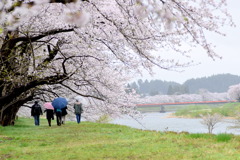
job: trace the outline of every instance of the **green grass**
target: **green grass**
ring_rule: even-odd
[[[73,160],[124,160],[128,159],[133,160],[177,160],[181,159],[188,160],[192,159],[197,160],[234,160],[239,159],[240,155],[239,148],[240,150],[240,137],[231,135],[229,139],[227,134],[223,135],[195,134],[168,132],[144,131],[123,126],[111,124],[84,122],[80,124],[73,122],[68,122],[62,126],[55,125],[49,128],[45,119],[41,119],[41,126],[33,126],[33,119],[25,119],[21,118],[17,121],[15,126],[4,127],[0,127],[0,160]]]
[[[227,142],[231,140],[233,136],[234,135],[228,134],[223,133],[221,134],[216,135],[216,140],[219,142]]]
[[[210,134],[194,133],[192,134],[187,135],[191,138],[196,139],[212,139],[214,135]]]
[[[200,114],[205,115],[208,113],[212,114],[217,113],[226,117],[235,117],[237,112],[239,112],[240,110],[240,103],[225,103],[227,104],[217,105],[193,105],[185,106],[185,108],[180,109],[175,112],[175,115],[178,116],[182,116],[196,118],[200,118]]]
[[[211,112],[211,108],[207,105],[190,105],[186,107],[175,112],[175,115],[178,116],[196,117],[199,118],[201,113],[202,114],[204,115],[206,113]]]
[[[240,112],[240,103],[236,102],[236,103],[217,104],[205,104],[187,105],[176,105],[164,106],[166,112],[175,111],[175,115],[178,116],[188,117],[193,118],[200,118],[200,115],[205,115],[208,113],[213,113],[211,114],[218,113],[226,117],[235,117],[237,112]],[[156,107],[157,106],[151,106],[153,107],[148,106],[150,107],[138,107],[138,110],[144,113],[145,112],[159,112],[160,110],[160,106]]]

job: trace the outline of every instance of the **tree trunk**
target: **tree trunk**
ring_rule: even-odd
[[[34,95],[32,94],[26,94],[25,97],[20,99],[20,98],[15,102],[17,103],[14,103],[6,108],[7,109],[4,109],[7,104],[6,104],[2,106],[0,106],[0,124],[1,126],[5,126],[14,125],[15,123],[16,115],[20,107],[27,102],[33,100]],[[12,98],[12,101],[14,101],[14,98]]]
[[[0,125],[5,126],[14,125],[15,123],[16,115],[20,107],[21,106],[9,106],[8,108],[4,110],[1,114],[2,114],[0,121]]]

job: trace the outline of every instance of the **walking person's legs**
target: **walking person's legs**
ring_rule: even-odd
[[[81,114],[79,114],[79,123],[81,123]]]
[[[32,116],[34,117],[34,124],[37,125],[37,116],[36,115]]]
[[[56,114],[57,120],[57,125],[59,125],[60,126],[62,122],[61,118],[62,116],[61,112],[57,112]]]
[[[65,116],[62,116],[62,124],[65,124]]]
[[[60,114],[59,119],[59,123],[61,126],[62,122],[62,116]]]
[[[48,121],[49,126],[51,126],[51,118],[47,119]]]
[[[34,118],[35,125],[38,126],[39,124],[39,115],[35,115]]]
[[[58,127],[60,124],[60,119],[58,115],[56,117]]]
[[[79,122],[79,114],[76,114],[76,118],[78,124]]]
[[[41,116],[37,115],[37,124],[39,127],[40,123],[40,117]]]
[[[56,121],[58,126],[59,124],[58,120],[59,121],[58,119],[58,115],[56,115]]]

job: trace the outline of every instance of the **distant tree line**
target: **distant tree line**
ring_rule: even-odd
[[[130,83],[128,85],[129,88],[136,90],[136,92],[144,96],[148,95],[152,96],[157,95],[170,95],[191,94],[198,94],[202,89],[206,90],[210,92],[216,92],[218,93],[227,92],[229,88],[229,86],[233,85],[238,84],[240,83],[240,76],[228,74],[219,74],[217,75],[213,75],[209,77],[205,77],[194,79],[190,79],[181,84],[171,81],[153,80],[147,81],[149,80],[144,80],[140,79],[136,82]]]

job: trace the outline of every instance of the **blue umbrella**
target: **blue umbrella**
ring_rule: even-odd
[[[59,98],[55,98],[52,102],[52,106],[56,109],[61,109],[67,106],[68,102],[66,99],[67,98],[57,97]]]

